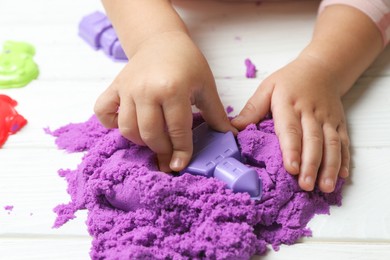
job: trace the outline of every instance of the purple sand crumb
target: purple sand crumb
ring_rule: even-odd
[[[12,205],[6,205],[5,207],[4,205],[4,210],[8,211],[12,211],[14,208],[14,206]]]
[[[190,175],[175,176],[159,172],[156,165],[156,156],[146,147],[138,146],[123,138],[117,129],[106,130],[93,115],[86,123],[70,124],[50,133],[55,136],[58,147],[71,152],[87,151],[76,170],[60,170],[59,174],[67,180],[71,202],[57,206],[54,210],[58,214],[54,227],[59,227],[75,217],[75,212],[84,209],[88,210],[87,224],[89,232],[93,239],[90,255],[92,259],[249,259],[254,255],[266,254],[268,244],[278,251],[280,244],[292,245],[300,238],[311,235],[311,231],[306,224],[317,214],[329,214],[330,205],[341,205],[341,192],[344,181],[340,178],[333,193],[325,194],[316,189],[311,192],[302,191],[298,186],[296,178],[287,173],[282,164],[282,157],[277,137],[274,132],[272,119],[267,119],[256,125],[252,124],[238,134],[238,143],[248,166],[256,169],[263,182],[263,196],[261,201],[252,201],[247,193],[234,193],[221,182],[216,179]],[[129,194],[137,194],[137,199],[142,206],[133,211],[126,212],[115,208],[109,204],[106,198],[115,196],[115,188],[127,184]],[[194,115],[194,128],[203,121],[199,115]]]
[[[229,114],[233,112],[234,110],[235,109],[231,106],[227,106],[226,109],[227,114]]]
[[[256,71],[257,71],[255,66],[251,61],[250,59],[246,59],[245,61],[246,69],[246,77],[249,78],[255,78],[256,76]]]

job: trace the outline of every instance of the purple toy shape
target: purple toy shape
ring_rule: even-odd
[[[114,29],[112,27],[105,30],[105,31],[101,36],[100,42],[101,44],[102,49],[108,56],[112,56],[112,49],[114,44],[118,39],[118,38]]]
[[[111,23],[104,14],[98,11],[84,17],[81,21],[79,25],[79,36],[85,40],[90,46],[97,50],[101,47],[100,40],[102,33],[106,30],[112,27]]]
[[[246,166],[240,162],[241,158],[239,150],[233,134],[232,132],[222,133],[214,131],[205,123],[203,123],[193,130],[193,136],[194,150],[192,159],[189,164],[180,174],[188,173],[209,177],[214,177],[226,183],[227,187],[231,189],[235,192],[248,192],[253,199],[260,199],[262,191],[262,183],[256,171]]]
[[[205,123],[203,123],[193,130],[193,141],[194,147],[192,159],[187,168],[181,171],[181,174],[188,172],[194,175],[199,175],[207,177],[213,177],[214,170],[217,164],[221,162],[224,158],[232,157],[240,160],[240,154],[232,132],[222,133],[214,131]]]
[[[121,60],[127,60],[127,57],[119,41],[117,41],[113,44],[112,51],[112,56],[114,59]]]
[[[232,157],[230,157],[221,161],[216,167],[214,173],[214,177],[222,181],[227,184],[227,186],[235,192],[246,192],[254,199],[260,199],[262,191],[262,182],[255,170],[244,165],[244,164]]]
[[[105,53],[109,56],[116,60],[128,60],[121,46],[115,31],[106,15],[98,11],[93,13],[84,17],[81,21],[79,25],[79,33],[80,37],[84,39],[90,46],[96,50],[102,48]]]

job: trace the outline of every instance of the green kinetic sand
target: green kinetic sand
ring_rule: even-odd
[[[0,89],[11,88],[17,88],[22,87],[26,85],[30,82],[38,77],[39,72],[37,64],[34,62],[33,57],[35,53],[35,48],[30,44],[22,42],[6,41],[3,46],[3,50],[0,54]]]

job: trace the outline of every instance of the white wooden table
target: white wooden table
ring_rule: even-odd
[[[95,99],[109,84],[124,64],[111,61],[100,51],[95,52],[76,35],[81,17],[96,10],[103,10],[99,1],[88,0],[78,1],[54,0],[0,0],[0,45],[6,40],[17,40],[30,42],[36,47],[37,53],[35,59],[40,68],[40,77],[24,88],[0,90],[0,94],[7,94],[19,102],[17,110],[30,121],[23,130],[10,138],[0,151],[0,259],[89,259],[90,239],[85,224],[86,212],[78,212],[77,218],[59,229],[51,229],[55,216],[52,210],[57,204],[67,202],[66,182],[55,173],[60,168],[75,168],[80,161],[82,154],[69,154],[56,148],[53,138],[44,133],[43,128],[48,126],[53,129],[71,122],[84,122],[91,114]],[[388,47],[380,57],[357,82],[353,89],[344,98],[352,144],[352,176],[344,190],[343,207],[331,209],[331,215],[316,216],[309,224],[313,231],[313,237],[305,239],[292,246],[283,246],[279,252],[270,251],[263,259],[390,259],[390,51]],[[315,20],[318,1],[293,1],[270,3],[260,5],[236,3],[201,1],[177,1],[177,8],[186,20],[195,40],[204,52],[214,72],[221,97],[225,105],[233,105],[237,114],[262,79],[294,58],[309,40]],[[244,61],[249,57],[259,69],[257,79],[246,79]],[[4,210],[5,205],[14,205],[12,212]]]

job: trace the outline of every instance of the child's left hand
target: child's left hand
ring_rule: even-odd
[[[271,75],[261,83],[254,95],[250,98],[238,117],[233,120],[232,124],[240,130],[250,123],[257,123],[271,110],[274,121],[276,133],[279,139],[283,157],[284,166],[288,172],[294,175],[299,175],[299,184],[302,189],[309,191],[313,189],[316,181],[323,192],[333,192],[338,176],[345,178],[349,175],[350,154],[349,149],[349,140],[341,97],[342,93],[338,78],[331,72],[318,60],[310,56],[301,55],[297,59]]]

